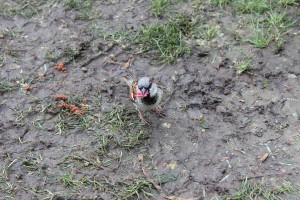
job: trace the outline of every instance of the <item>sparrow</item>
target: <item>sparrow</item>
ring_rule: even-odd
[[[165,114],[160,104],[162,100],[163,94],[163,90],[155,83],[154,83],[152,78],[147,77],[143,77],[138,80],[133,80],[126,77],[123,77],[126,83],[129,87],[130,93],[129,91],[130,97],[130,98],[133,102],[133,103],[139,114],[139,116],[143,123],[148,124],[149,126],[149,122],[144,118],[142,112],[145,112],[149,110],[154,110],[160,117],[165,116]]]

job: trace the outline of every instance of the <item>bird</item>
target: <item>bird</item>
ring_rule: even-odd
[[[165,113],[161,107],[161,104],[163,95],[163,91],[161,87],[160,87],[155,83],[153,78],[146,77],[142,77],[138,80],[134,80],[130,78],[126,77],[123,77],[124,80],[129,87],[129,90],[130,98],[138,112],[139,116],[143,123],[149,125],[149,123],[144,117],[142,113],[151,110],[153,110],[161,117],[165,116]]]

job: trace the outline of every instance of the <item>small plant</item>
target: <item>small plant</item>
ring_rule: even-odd
[[[252,59],[248,57],[246,59],[238,63],[237,70],[236,68],[236,73],[239,75],[249,70],[250,68],[251,70],[252,64]]]
[[[268,5],[268,1],[266,0],[234,0],[234,6],[236,10],[242,13],[262,13],[270,9],[270,5]]]
[[[46,0],[23,0],[16,4],[11,4],[7,2],[3,3],[0,4],[0,16],[6,17],[15,16],[20,16],[24,18],[30,18],[36,15],[40,12],[42,11],[42,6],[45,4]]]
[[[115,141],[119,144],[118,145],[128,150],[133,148],[138,145],[142,143],[142,140],[149,138],[149,135],[145,132],[142,130],[140,130],[140,131],[133,134],[128,134],[124,139],[120,141]]]
[[[225,6],[225,5],[229,3],[229,0],[213,0],[213,4],[216,6],[220,7],[221,8]]]
[[[266,34],[266,32],[263,28],[259,26],[259,22],[257,20],[256,26],[253,21],[252,23],[252,27],[254,31],[253,36],[249,39],[245,41],[247,41],[254,45],[255,47],[260,48],[264,48],[268,47],[269,44],[272,38],[272,34],[271,36],[268,32]]]
[[[180,24],[174,20],[166,24],[153,24],[145,26],[139,33],[135,43],[139,44],[144,51],[152,51],[165,62],[168,63],[173,61],[184,54],[190,52],[190,47],[185,43],[183,38],[184,34],[181,29]]]
[[[227,200],[233,200],[252,199],[250,200],[258,199],[279,200],[283,199],[279,195],[285,194],[289,194],[293,192],[294,188],[291,182],[285,182],[280,186],[278,186],[273,189],[267,189],[264,185],[257,183],[252,183],[247,179],[242,182],[242,184],[239,189],[234,195],[230,196],[226,196],[222,199]]]
[[[152,3],[151,7],[150,8],[151,13],[156,17],[161,17],[163,12],[167,9],[170,4],[170,0],[154,0]]]
[[[286,7],[289,5],[296,5],[297,4],[297,0],[278,0],[277,3],[277,4],[282,5]]]
[[[289,22],[288,21],[286,18],[287,17],[285,12],[283,13],[268,12],[267,23],[269,25],[273,27],[279,31],[285,31],[287,28],[292,26],[294,24]]]
[[[98,142],[99,146],[97,152],[99,156],[106,156],[108,153],[109,139],[112,139],[106,136],[102,136],[101,140],[99,141]]]
[[[39,164],[41,163],[43,159],[41,155],[30,155],[24,159],[23,164],[29,171],[35,171],[39,168]]]
[[[93,3],[96,1],[94,0],[70,0],[64,4],[66,9],[69,10],[75,10],[80,12],[80,14],[76,15],[75,19],[84,20],[91,20],[100,17],[100,12],[99,10],[93,11],[92,9]]]
[[[62,175],[61,179],[60,179],[64,186],[67,187],[71,187],[73,189],[77,188],[81,183],[79,180],[74,179],[74,178],[73,174],[69,173],[68,173],[64,175]]]
[[[0,82],[0,94],[3,93],[9,92],[15,90],[17,88],[16,85],[15,85],[10,82],[6,80],[4,80]]]
[[[123,45],[124,46],[128,43],[132,42],[133,39],[131,35],[132,35],[131,31],[129,31],[124,29],[120,29],[116,31],[117,32],[106,34],[100,34],[100,37],[104,39],[104,40],[109,39],[116,43],[117,44]]]
[[[212,40],[217,34],[217,29],[212,25],[210,25],[206,27],[205,30],[205,39],[208,41]]]
[[[87,9],[91,8],[95,0],[69,0],[69,1],[65,3],[65,7],[70,10],[75,9],[73,10],[78,10]]]
[[[6,64],[6,57],[4,55],[0,55],[0,68]]]
[[[136,198],[141,199],[140,194],[141,193],[143,194],[144,198],[152,197],[153,195],[151,193],[152,184],[148,181],[144,180],[136,180],[130,185],[124,188],[125,195],[126,195],[125,199],[129,199],[134,197],[138,197]]]
[[[270,81],[266,80],[262,83],[262,88],[265,89],[269,87],[269,82]]]

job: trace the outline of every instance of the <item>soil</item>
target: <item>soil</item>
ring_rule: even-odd
[[[137,30],[145,23],[158,21],[148,12],[152,1],[97,1],[93,3],[93,10],[101,12],[101,16],[91,20],[79,20],[81,11],[74,9],[67,9],[64,5],[67,1],[49,1],[40,6],[38,13],[29,18],[17,15],[0,18],[0,28],[1,54],[6,58],[0,69],[0,80],[10,82],[14,90],[7,92],[0,92],[0,150],[1,186],[0,199],[44,199],[126,199],[124,189],[136,180],[145,180],[147,176],[154,180],[155,175],[169,175],[174,178],[161,185],[165,195],[186,198],[210,199],[232,193],[238,188],[245,179],[262,182],[272,185],[280,184],[284,180],[299,184],[300,176],[299,172],[300,128],[300,49],[299,26],[294,26],[285,37],[285,43],[279,53],[269,48],[258,49],[245,42],[235,40],[227,33],[232,29],[243,32],[238,25],[238,18],[216,8],[204,11],[202,20],[216,20],[220,33],[226,33],[205,45],[193,47],[192,53],[171,64],[158,64],[157,59],[146,53],[133,54],[135,47],[117,44],[110,39],[106,40],[100,37],[98,32],[112,33],[121,28]],[[110,135],[111,127],[103,124],[103,117],[115,107],[125,107],[134,112],[134,108],[130,101],[126,84],[120,80],[122,76],[130,76],[136,78],[147,76],[151,77],[163,87],[166,117],[160,118],[152,113],[146,113],[152,125],[142,127],[146,134],[133,148],[125,148],[113,142]],[[66,121],[67,126],[61,129],[59,123],[62,119],[62,112],[67,113],[71,110],[58,108],[57,104],[64,100],[56,100],[55,95],[65,95],[74,99],[79,114],[69,113]],[[240,75],[235,74],[237,63],[241,56],[240,51],[253,57],[253,68]],[[65,174],[73,174],[73,180],[82,180],[75,189],[61,180]],[[104,137],[108,137],[107,155],[99,155],[99,145]],[[88,127],[83,128],[77,120],[83,113],[90,121]],[[179,4],[183,12],[189,12],[191,8],[189,1]],[[160,192],[151,185],[153,195],[150,199],[161,199]],[[143,173],[138,157],[141,153],[144,157],[143,162],[148,174]],[[84,184],[83,178],[98,181],[102,185]],[[299,16],[299,6],[294,6],[289,12]],[[95,32],[86,30],[96,24],[98,28]],[[125,64],[133,55],[135,58],[130,66]],[[54,68],[62,61],[64,70]],[[86,113],[81,105],[86,105],[90,110]],[[136,120],[135,113],[128,116]],[[267,153],[268,157],[260,160]],[[7,34],[14,30],[15,34]],[[146,198],[141,194],[140,199]]]

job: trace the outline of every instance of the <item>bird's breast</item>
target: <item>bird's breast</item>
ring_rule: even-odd
[[[141,102],[146,105],[154,105],[157,101],[158,98],[157,95],[156,95],[152,97],[150,97],[150,95],[146,97],[141,99]]]

